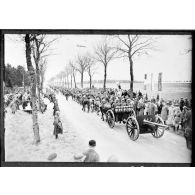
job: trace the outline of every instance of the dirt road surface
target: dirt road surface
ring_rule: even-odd
[[[158,139],[154,138],[151,134],[141,134],[137,141],[132,141],[128,136],[124,124],[118,124],[118,122],[112,130],[107,123],[102,121],[100,117],[95,113],[91,113],[83,112],[80,105],[70,99],[66,101],[65,97],[59,94],[57,97],[60,109],[62,119],[65,118],[71,123],[73,128],[79,135],[86,145],[90,139],[95,139],[97,143],[97,151],[100,155],[101,161],[106,162],[108,158],[112,155],[116,156],[119,162],[138,162],[171,163],[191,163],[191,151],[186,148],[186,143],[184,137],[180,136],[168,131],[166,131],[162,137]]]

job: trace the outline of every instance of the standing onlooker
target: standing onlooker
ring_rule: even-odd
[[[174,109],[173,102],[171,101],[168,102],[169,108],[168,106],[169,111],[167,112],[169,113],[168,116],[167,125],[172,126],[173,126],[174,118]]]
[[[180,104],[179,102],[180,106],[180,111],[182,112],[184,105],[185,102],[184,101],[182,97],[180,100]]]
[[[14,99],[10,105],[11,111],[12,109],[12,114],[16,114],[15,113],[17,109],[17,106],[15,101]]]
[[[186,98],[184,102],[184,106],[189,107],[190,105],[190,103],[188,99]]]
[[[161,118],[162,118],[164,122],[165,125],[168,118],[169,110],[167,105],[168,104],[163,101],[162,104]]]
[[[53,134],[55,135],[56,139],[58,138],[58,134],[62,134],[63,132],[63,128],[62,123],[60,119],[60,112],[58,111],[56,111],[54,118],[54,124],[53,122],[54,127],[54,131]]]
[[[190,105],[187,107],[188,106],[184,106],[183,111],[184,111],[183,114],[183,122],[184,132],[184,136],[186,139],[186,144],[188,149],[191,149],[192,147],[192,113]]]
[[[160,115],[162,110],[163,104],[163,100],[159,100],[157,103],[158,114]]]
[[[174,124],[174,129],[177,133],[178,132],[180,123],[181,121],[181,111],[179,105],[180,107],[180,105],[176,103],[175,105],[174,103],[174,110],[173,108],[174,116],[174,121],[173,126]]]
[[[184,106],[182,115],[183,121],[183,125],[184,131],[187,127],[192,128],[192,113],[190,107]]]

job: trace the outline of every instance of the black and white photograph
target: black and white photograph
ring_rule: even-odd
[[[41,30],[4,30],[2,34],[1,45],[2,51],[1,58],[3,73],[3,109],[4,115],[3,120],[4,128],[3,137],[4,149],[4,163],[31,163],[35,162],[46,163],[70,163],[74,166],[97,166],[103,163],[107,166],[118,165],[123,166],[123,163],[151,163],[156,164],[160,163],[177,164],[183,164],[190,166],[192,159],[192,37],[191,31],[168,31],[110,30],[85,30],[59,31],[51,30],[47,31]]]
[[[193,112],[194,108],[194,39],[195,35],[194,10],[194,0],[172,1],[167,0],[159,1],[152,0],[144,1],[122,0],[118,1],[62,0],[49,1],[39,0],[28,1],[20,0],[16,1],[2,0],[0,4],[0,111],[0,156],[1,160],[0,177],[0,193],[4,195],[44,195],[64,194],[73,195],[99,195],[103,194],[158,195],[176,194],[178,195],[193,194],[194,154]]]

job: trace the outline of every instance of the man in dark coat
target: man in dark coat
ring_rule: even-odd
[[[63,128],[62,123],[60,119],[60,112],[58,111],[56,111],[54,118],[54,124],[53,122],[54,128],[54,132],[53,133],[56,139],[58,139],[58,134],[63,134]]]
[[[186,144],[188,149],[191,149],[192,145],[192,112],[190,108],[191,107],[184,107],[185,112],[183,118],[183,125],[185,130],[184,135],[184,136],[186,139]]]
[[[182,97],[180,100],[180,107],[181,113],[183,111],[184,103],[185,103]]]

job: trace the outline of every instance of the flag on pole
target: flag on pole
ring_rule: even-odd
[[[160,72],[158,76],[158,91],[162,91],[162,72]]]
[[[146,90],[147,86],[147,74],[144,74],[144,90]]]

